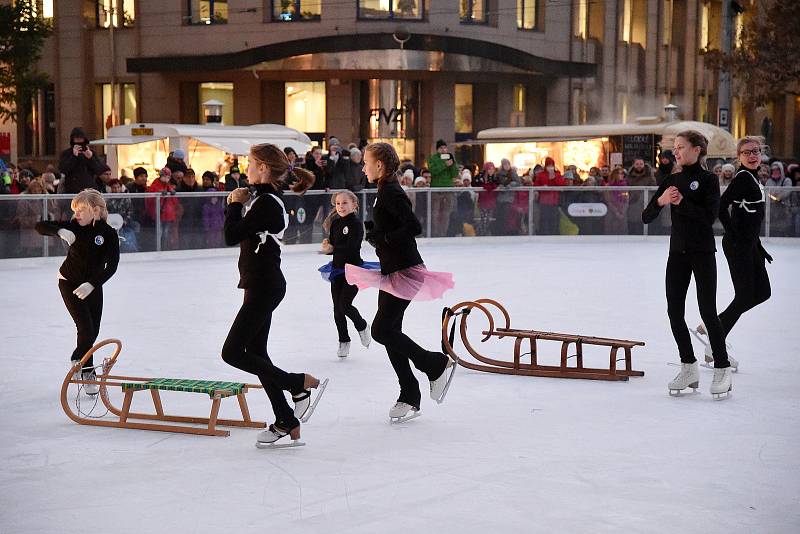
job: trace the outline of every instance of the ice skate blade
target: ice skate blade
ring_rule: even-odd
[[[714,370],[713,362],[713,358],[711,362],[712,363],[702,363],[698,366],[708,369]],[[738,373],[738,365],[736,366],[731,366],[731,372],[734,373]]]
[[[279,442],[269,443],[265,443],[257,441],[255,445],[260,449],[280,449],[300,447],[307,445],[298,439],[283,443]]]
[[[414,411],[410,414],[402,417],[394,418],[390,417],[390,424],[400,424],[411,420],[421,416],[420,411]]]
[[[445,372],[446,374],[449,370],[449,374],[441,395],[437,398],[431,396],[438,404],[442,404],[447,394],[458,366],[458,360],[451,360],[448,358],[448,363],[452,362],[450,366],[446,367]]]
[[[730,396],[732,392],[732,388],[730,388],[727,392],[719,393],[711,393],[712,397],[715,401],[719,401],[727,399]]]
[[[316,394],[313,401],[308,410],[303,416],[300,420],[303,423],[307,423],[313,414],[323,394],[326,389],[329,382],[329,378],[324,378],[320,383],[320,384],[316,389]]]
[[[683,389],[669,389],[669,395],[673,397],[679,397],[683,395],[685,390],[686,389],[692,389],[692,390],[690,394],[697,394],[698,392],[698,387],[691,387]]]

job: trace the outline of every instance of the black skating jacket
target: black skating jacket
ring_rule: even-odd
[[[225,213],[224,230],[225,241],[228,246],[239,244],[240,250],[238,265],[240,276],[238,287],[244,289],[285,287],[286,282],[280,268],[281,258],[281,243],[285,229],[288,225],[288,217],[282,201],[282,191],[268,184],[256,184],[255,189],[255,198],[250,201],[246,207],[242,203],[234,202],[228,205]]]
[[[760,229],[765,213],[765,197],[763,189],[754,172],[743,166],[736,174],[721,197],[719,212],[719,218],[725,229],[725,236],[735,243],[752,243],[759,240]]]
[[[358,266],[363,265],[363,260],[360,255],[360,251],[364,233],[364,227],[361,221],[354,212],[344,217],[337,218],[333,220],[330,227],[329,242],[333,249],[333,266],[337,268],[343,268],[347,263]]]
[[[374,226],[369,234],[376,247],[376,253],[380,261],[382,274],[387,274],[423,263],[414,238],[422,233],[422,226],[413,211],[411,202],[405,192],[396,180],[382,182],[379,186],[373,210],[373,220]]]
[[[670,241],[670,253],[701,253],[716,252],[713,230],[712,226],[718,215],[720,202],[720,194],[719,181],[715,175],[701,167],[699,163],[684,166],[680,172],[668,176],[661,184],[650,200],[642,215],[643,223],[648,224],[657,218],[662,208],[656,201],[668,187],[675,185],[684,198],[679,205],[670,205],[672,223]]]
[[[77,285],[87,282],[96,288],[100,287],[112,277],[117,269],[120,255],[118,234],[106,221],[98,220],[93,223],[83,226],[73,219],[68,222],[59,222],[41,221],[36,224],[35,229],[40,235],[56,236],[59,229],[67,229],[75,234],[75,242],[69,246],[66,258],[59,269],[60,274],[68,281]]]

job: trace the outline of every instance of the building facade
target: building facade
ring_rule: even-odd
[[[17,157],[48,161],[63,148],[72,126],[81,125],[96,139],[112,125],[141,122],[204,123],[210,105],[222,103],[222,123],[241,125],[277,122],[304,131],[317,141],[334,134],[344,143],[361,139],[391,141],[405,157],[421,162],[440,137],[451,143],[470,139],[481,129],[500,126],[579,124],[593,122],[628,122],[640,115],[658,115],[666,103],[676,103],[683,118],[716,122],[716,75],[704,68],[702,51],[719,43],[721,0],[82,0],[38,0],[42,15],[52,20],[54,32],[46,45],[40,69],[50,74],[52,85],[27,104],[15,132]],[[733,134],[759,133],[764,115],[774,121],[773,152],[786,158],[797,154],[800,100],[789,97],[765,110],[746,110],[734,100],[731,116]]]

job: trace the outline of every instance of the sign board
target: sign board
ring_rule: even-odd
[[[721,128],[729,128],[729,110],[726,108],[719,108],[718,113],[718,126]]]
[[[626,135],[622,136],[623,144],[622,164],[626,167],[630,167],[635,159],[642,158],[648,164],[652,165],[654,162],[654,142],[652,134],[645,134],[641,135]]]
[[[154,132],[153,128],[132,128],[131,131],[131,135],[134,136],[153,136]]]
[[[601,217],[607,215],[607,206],[602,203],[574,203],[569,205],[567,209],[568,213],[571,217]]]
[[[611,170],[617,166],[621,166],[623,163],[623,154],[618,152],[610,153],[609,159],[609,163]]]

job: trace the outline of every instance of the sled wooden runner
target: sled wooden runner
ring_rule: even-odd
[[[456,324],[460,315],[459,331],[461,340],[467,351],[478,363],[462,358],[457,359],[458,363],[469,369],[494,373],[546,377],[572,378],[613,381],[627,381],[630,376],[643,376],[645,372],[632,370],[632,349],[636,346],[644,346],[645,342],[608,338],[511,328],[509,314],[501,304],[492,299],[478,299],[474,301],[464,301],[444,310],[442,321],[442,345],[444,352],[455,358],[454,340]],[[469,341],[467,323],[471,311],[480,310],[489,322],[489,329],[482,331],[482,343],[492,339],[515,338],[512,361],[494,359],[481,355]],[[584,367],[584,346],[600,346],[609,347],[608,368],[599,368]],[[560,365],[543,365],[539,363],[539,341],[561,342]],[[490,309],[500,311],[503,327],[496,327],[497,322]],[[570,346],[574,346],[574,354],[570,355]],[[621,350],[625,356],[617,358]],[[625,362],[621,369],[618,362]],[[529,358],[529,362],[522,361]]]
[[[140,377],[112,375],[111,371],[122,349],[122,343],[117,339],[106,339],[93,346],[68,372],[62,384],[61,395],[62,408],[68,417],[79,424],[118,428],[124,428],[215,436],[229,436],[229,430],[219,430],[217,426],[264,428],[267,423],[251,419],[245,395],[250,388],[262,389],[261,385],[232,382]],[[210,417],[179,416],[165,413],[160,394],[161,390],[208,394],[211,400]],[[68,397],[69,384],[96,384],[100,390],[98,396],[108,412],[117,418],[102,419],[75,412]],[[115,345],[113,356],[105,359],[96,380],[77,380],[72,377],[94,353],[107,345]],[[236,396],[242,416],[242,419],[219,419],[218,414],[222,399]],[[142,413],[130,411],[135,392],[149,390],[155,413]],[[108,388],[119,387],[124,394],[123,407],[118,409],[109,399]],[[191,424],[204,426],[187,426]]]

